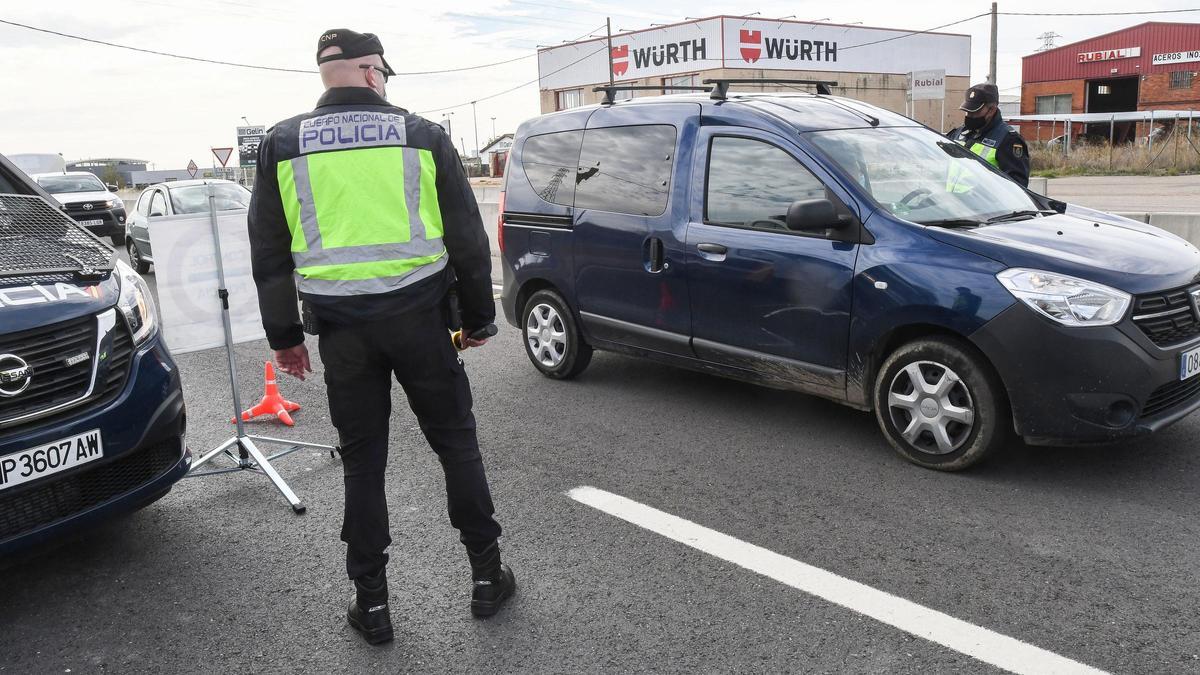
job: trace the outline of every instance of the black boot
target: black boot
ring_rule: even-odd
[[[473,587],[471,605],[472,614],[477,617],[486,617],[494,615],[507,598],[514,594],[516,587],[515,576],[507,566],[501,563],[499,549],[497,543],[493,542],[481,552],[474,552],[468,546],[467,551],[472,569]]]
[[[369,644],[379,644],[393,639],[393,631],[388,604],[388,592],[385,574],[382,570],[372,576],[353,580],[356,591],[355,597],[351,599],[347,614],[348,623],[361,634]]]

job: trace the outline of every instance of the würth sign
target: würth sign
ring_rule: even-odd
[[[1141,47],[1134,47],[1130,48],[1112,49],[1081,53],[1078,54],[1078,63],[1086,63],[1139,57],[1141,52]]]

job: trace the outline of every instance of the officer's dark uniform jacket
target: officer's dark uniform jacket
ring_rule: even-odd
[[[988,125],[976,131],[971,131],[959,126],[947,134],[948,138],[963,145],[1010,177],[1014,181],[1023,186],[1029,185],[1030,162],[1027,145],[1019,133],[1004,121],[998,110]]]
[[[490,248],[475,199],[455,148],[441,127],[390,103],[365,86],[328,89],[313,111],[282,121],[269,130],[259,149],[255,185],[248,218],[253,270],[264,327],[272,349],[284,349],[304,342],[297,304],[297,290],[322,322],[348,324],[389,318],[441,303],[456,277],[464,327],[472,330],[494,322]]]

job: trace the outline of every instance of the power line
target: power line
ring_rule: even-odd
[[[532,80],[499,92],[454,105],[422,111],[418,111],[416,114],[423,115],[445,111],[467,106],[474,102],[475,103],[495,98],[538,82],[545,77],[561,72],[570,68],[607,49],[606,45],[598,49],[585,55],[579,59],[564,66]]]
[[[267,71],[306,74],[318,74],[318,70],[284,68],[210,59],[135,47],[42,28],[0,18],[0,23],[11,26],[99,45],[172,58],[196,62]],[[509,64],[536,56],[536,53],[525,55],[502,61],[458,68],[424,71],[397,72],[396,76],[413,76],[461,72],[475,70]]]
[[[910,37],[916,35],[928,33],[945,28],[968,22],[986,16],[990,16],[991,12],[987,12],[956,21],[920,31],[909,32],[902,35],[886,38],[874,41],[846,47],[839,47],[837,51],[843,51],[878,44]]]
[[[1024,12],[998,12],[998,15],[1005,16],[1077,16],[1081,17],[1094,16],[1113,16],[1146,15],[1200,12],[1200,8],[1185,9],[1115,12],[1073,13],[1046,13]]]

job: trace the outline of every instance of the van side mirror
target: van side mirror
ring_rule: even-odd
[[[832,229],[839,230],[847,227],[854,221],[848,216],[838,214],[832,202],[827,199],[812,199],[794,202],[789,206],[786,218],[786,225],[789,230],[796,231],[803,231]]]

